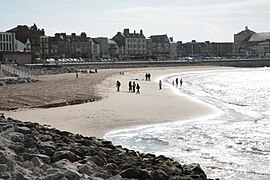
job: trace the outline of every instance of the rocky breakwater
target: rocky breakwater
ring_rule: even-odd
[[[34,83],[38,81],[39,80],[36,80],[28,78],[3,78],[5,79],[0,79],[0,86],[15,84],[30,83]]]
[[[63,179],[72,180],[83,179],[100,180],[104,179],[111,180],[134,179],[145,180],[149,179],[158,180],[181,179],[189,180],[192,179],[207,179],[206,175],[198,164],[182,165],[175,161],[164,156],[156,156],[152,154],[145,154],[123,148],[120,146],[115,146],[110,142],[105,140],[92,137],[85,137],[81,135],[71,133],[40,125],[36,123],[24,122],[5,117],[1,114],[0,119],[0,179],[15,179],[19,180],[34,179],[54,180]]]

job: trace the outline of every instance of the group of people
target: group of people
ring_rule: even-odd
[[[129,81],[128,85],[129,89],[129,92],[140,94],[140,86],[137,82],[136,84],[135,81],[131,82],[133,81]],[[177,86],[178,86],[179,83],[181,88],[183,81],[181,78],[179,81],[179,78],[176,78],[175,81],[175,85],[174,82],[173,80],[172,84]],[[118,79],[116,82],[117,91],[120,91],[121,82]],[[150,73],[146,73],[145,75],[146,81],[150,81],[151,75]],[[159,80],[159,90],[163,89],[162,88],[162,80]]]
[[[136,92],[138,94],[140,94],[140,86],[137,82],[137,85],[134,80],[133,82],[131,81],[130,80],[128,84],[129,88],[129,92],[135,93]],[[121,83],[118,79],[116,82],[117,92],[121,91],[120,90]]]
[[[135,93],[135,88],[137,90],[136,93],[139,94],[140,94],[140,86],[137,82],[137,84],[133,81],[134,82],[130,81],[129,82],[128,84],[129,88],[129,92]]]
[[[175,80],[175,84],[173,80],[172,82],[172,85],[174,85],[178,86],[179,83],[181,88],[183,81],[181,78],[180,81],[177,77]]]
[[[145,79],[146,81],[150,81],[151,77],[151,74],[150,73],[146,73],[145,75]]]

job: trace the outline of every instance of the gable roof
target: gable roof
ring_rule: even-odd
[[[167,43],[165,42],[169,43],[169,39],[167,35],[154,35],[150,36],[150,38],[151,39],[153,43]]]
[[[270,39],[270,32],[264,32],[262,33],[255,33],[250,37],[249,42],[262,42]]]

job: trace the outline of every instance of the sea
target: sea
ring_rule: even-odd
[[[184,120],[161,124],[150,125],[132,129],[127,129],[111,132],[106,134],[105,138],[111,141],[116,145],[121,145],[127,148],[146,153],[153,153],[157,155],[164,155],[178,161],[182,164],[186,164],[199,163],[209,178],[218,178],[228,180],[270,180],[270,68],[250,68],[210,71],[204,71],[168,74],[168,75],[161,77],[164,84],[174,92],[176,96],[183,95],[217,109],[216,113],[211,116],[202,117],[190,120]],[[182,87],[171,84],[176,78],[183,79]],[[179,104],[179,108],[185,105]]]

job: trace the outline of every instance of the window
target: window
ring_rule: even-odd
[[[0,34],[0,41],[2,41],[2,34]]]

